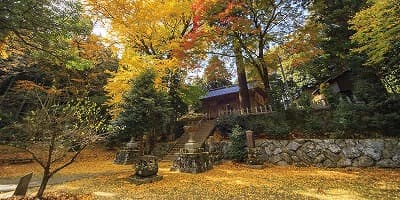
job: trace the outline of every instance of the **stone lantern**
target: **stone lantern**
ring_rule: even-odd
[[[146,156],[141,156],[135,164],[135,174],[129,177],[128,179],[129,181],[138,185],[146,183],[149,183],[162,180],[162,176],[158,175],[157,176],[158,170],[158,162],[157,157],[149,155],[144,155]]]

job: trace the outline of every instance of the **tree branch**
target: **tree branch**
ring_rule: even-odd
[[[38,50],[45,52],[54,57],[58,60],[62,62],[64,61],[64,59],[57,55],[47,50],[42,48],[27,41],[25,39],[18,31],[14,30],[11,31],[25,44]]]
[[[75,154],[68,162],[52,171],[52,173],[51,171],[49,177],[50,175],[50,177],[59,171],[73,163],[76,159],[79,154],[85,149],[87,145],[84,145],[83,147],[78,150]]]
[[[236,56],[233,55],[222,53],[210,51],[205,51],[206,54],[218,55],[226,57],[230,57],[234,58]]]
[[[20,149],[29,153],[35,161],[39,163],[39,165],[40,165],[44,168],[45,168],[45,164],[36,156],[34,152],[26,148],[15,146],[11,146],[18,149]]]

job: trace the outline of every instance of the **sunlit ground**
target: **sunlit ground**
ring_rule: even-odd
[[[239,165],[228,162],[215,166],[212,170],[199,174],[186,174],[169,171],[170,162],[161,162],[159,172],[163,177],[163,181],[137,186],[128,182],[126,178],[133,173],[132,167],[128,166],[113,165],[112,161],[114,152],[103,151],[87,151],[75,164],[60,172],[62,176],[75,175],[82,173],[95,175],[95,177],[81,179],[60,184],[49,186],[48,191],[64,191],[81,195],[81,199],[400,199],[400,170],[378,169],[373,168],[367,169],[331,169],[284,167],[268,167],[262,170],[250,169],[243,165]],[[34,164],[26,165],[0,166],[0,178],[21,175],[29,171],[36,171],[40,169]],[[33,188],[29,191],[34,192],[37,188]]]

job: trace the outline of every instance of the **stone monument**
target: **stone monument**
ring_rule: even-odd
[[[135,163],[136,160],[138,159],[139,155],[138,143],[134,141],[134,140],[133,136],[130,141],[120,150],[118,151],[114,160],[115,165],[116,164],[127,165]]]
[[[14,192],[13,196],[25,196],[27,192],[29,185],[29,183],[32,177],[33,173],[30,173],[26,175],[21,178],[17,186],[17,187]]]
[[[147,155],[140,157],[136,163],[135,164],[135,174],[129,177],[128,180],[133,183],[137,185],[148,183],[152,183],[153,182],[162,180],[162,176],[158,175],[157,176],[158,170],[158,162],[157,157],[148,155]]]
[[[253,132],[254,131],[248,130],[246,132],[246,140],[248,151],[248,156],[247,163],[250,168],[261,169],[263,169],[265,166],[263,162],[264,161],[261,161],[257,155],[258,154],[260,153],[258,149],[255,146],[255,142]]]

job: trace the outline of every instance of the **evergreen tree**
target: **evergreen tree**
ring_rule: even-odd
[[[232,130],[232,134],[230,137],[232,144],[231,154],[232,158],[235,162],[243,162],[246,160],[247,156],[247,152],[246,147],[247,147],[246,142],[246,137],[243,129],[238,125],[236,125]]]
[[[319,44],[325,53],[315,61],[315,64],[319,66],[319,73],[325,72],[325,77],[319,76],[325,79],[335,75],[354,65],[361,65],[361,62],[354,62],[360,59],[358,54],[350,54],[350,49],[354,47],[351,42],[350,37],[356,32],[350,29],[349,21],[356,13],[362,9],[366,1],[367,0],[335,0],[333,1],[314,1],[310,9],[312,14],[312,20],[318,23],[322,24],[324,38]]]
[[[170,109],[171,107],[169,129],[170,133],[174,133],[177,127],[178,119],[187,112],[188,108],[188,106],[185,102],[184,103],[182,90],[184,85],[183,84],[183,75],[181,70],[175,70],[167,69],[165,73],[166,75],[162,78],[163,84],[166,87],[167,91],[167,97],[169,101],[168,100]]]
[[[122,111],[115,122],[121,129],[121,134],[125,137],[127,136],[139,138],[145,133],[148,133],[148,139],[154,139],[156,133],[162,133],[169,122],[170,118],[169,118],[171,110],[167,96],[165,93],[156,90],[155,85],[155,79],[156,75],[154,71],[148,68],[132,81],[131,90],[125,94],[122,105]]]

